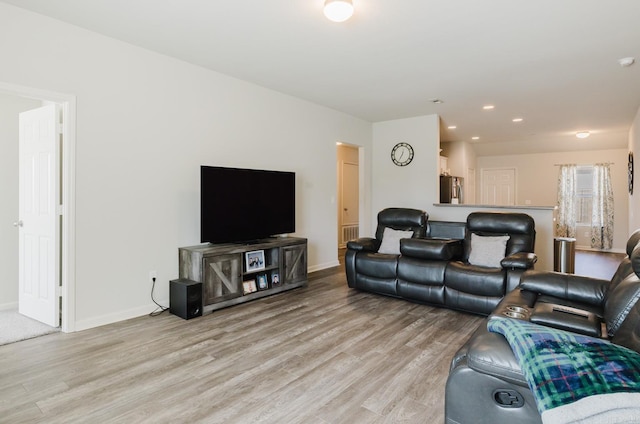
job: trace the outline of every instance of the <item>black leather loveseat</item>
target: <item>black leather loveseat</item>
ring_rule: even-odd
[[[629,239],[627,246],[628,257],[622,261],[611,281],[561,273],[532,271],[524,274],[518,288],[507,295],[489,317],[454,356],[446,386],[445,415],[447,424],[492,424],[499,423],[540,424],[542,420],[535,397],[512,347],[503,335],[487,330],[487,324],[499,320],[520,321],[537,331],[551,328],[560,335],[584,335],[586,340],[607,340],[604,346],[612,349],[619,345],[640,353],[640,231],[636,231]],[[625,409],[620,403],[596,407],[592,397],[585,397],[576,408],[586,415],[583,422],[594,423],[623,422],[640,422],[640,401]],[[566,350],[570,362],[558,362],[566,369],[581,369],[588,355],[561,342],[559,349]],[[549,380],[564,383],[574,377],[567,373],[559,376],[550,375]],[[598,368],[595,382],[588,390],[595,390],[601,383],[601,375],[607,370]],[[619,414],[625,417],[623,421],[614,421],[605,414]],[[640,378],[633,382],[625,380],[625,385],[633,383],[640,386]],[[532,358],[526,362],[538,367],[538,362]],[[587,379],[577,372],[579,382]],[[613,361],[613,367],[620,367],[620,362]],[[567,422],[575,422],[564,416]],[[532,385],[537,389],[543,385]]]
[[[473,212],[464,223],[430,222],[425,212],[413,209],[389,208],[378,213],[378,224],[375,238],[363,238],[348,242],[345,257],[346,276],[349,287],[401,298],[422,303],[433,304],[485,315],[489,314],[506,294],[517,286],[523,272],[532,268],[537,259],[534,253],[535,237],[535,223],[529,215],[516,213]],[[386,232],[405,231],[404,237],[397,242],[395,250],[387,250],[380,248],[385,245]]]

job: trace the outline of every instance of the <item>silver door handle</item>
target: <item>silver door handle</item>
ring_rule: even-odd
[[[13,223],[13,226],[16,227],[23,227],[23,221],[21,220],[18,221]]]

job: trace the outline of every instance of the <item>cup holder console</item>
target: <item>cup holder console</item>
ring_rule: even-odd
[[[509,305],[505,308],[510,311],[519,313],[524,314],[528,314],[528,309],[526,308],[514,305]]]
[[[503,316],[504,315],[511,318],[524,319],[529,315],[529,310],[526,308],[520,306],[514,305],[509,305],[507,306],[506,307],[506,311],[503,312]]]

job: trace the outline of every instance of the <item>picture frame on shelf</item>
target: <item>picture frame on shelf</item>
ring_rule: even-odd
[[[253,280],[248,280],[243,282],[243,295],[247,295],[253,293],[257,291],[256,280],[252,279]]]
[[[257,275],[257,289],[260,290],[265,290],[269,288],[269,283],[266,274],[261,274]]]
[[[277,287],[281,286],[281,282],[279,277],[279,273],[277,272],[272,272],[271,275],[271,287]]]
[[[263,270],[266,267],[264,250],[258,250],[245,253],[245,263],[247,272]]]

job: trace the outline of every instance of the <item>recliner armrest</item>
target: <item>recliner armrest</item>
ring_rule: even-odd
[[[468,366],[475,371],[495,377],[523,387],[527,387],[527,383],[519,364],[508,342],[501,334],[490,332],[486,329],[486,321],[484,321],[467,343],[466,357]]]
[[[588,304],[600,307],[603,303],[609,282],[608,280],[576,275],[554,272],[536,271],[527,271],[522,276],[521,281],[518,287],[521,289],[559,298]]]
[[[380,241],[374,238],[368,238],[364,237],[366,238],[361,238],[347,242],[347,249],[350,250],[358,251],[377,252],[380,246]]]
[[[518,252],[502,259],[501,264],[502,267],[508,269],[528,269],[532,268],[537,261],[537,256],[535,253],[525,252]]]
[[[423,259],[448,261],[461,258],[462,252],[462,240],[434,239],[423,239],[414,238],[410,239],[400,239],[400,248],[401,254],[406,256]]]

